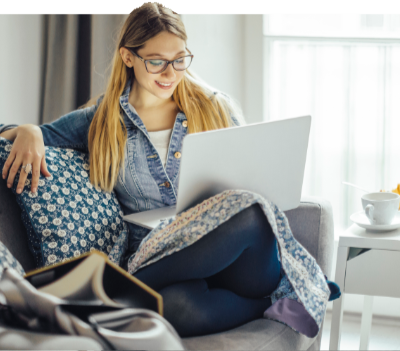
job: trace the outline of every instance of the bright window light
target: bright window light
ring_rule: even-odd
[[[302,195],[320,196],[328,199],[333,207],[336,235],[351,226],[350,215],[362,210],[361,191],[342,184],[346,181],[374,191],[394,189],[400,181],[400,40],[392,39],[400,36],[400,15],[299,15],[265,15],[264,29],[265,69],[265,120],[274,120],[311,114],[312,118],[310,137]]]

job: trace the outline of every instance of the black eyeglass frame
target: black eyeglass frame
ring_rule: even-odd
[[[172,64],[173,68],[177,71],[184,71],[189,68],[193,60],[194,54],[183,56],[172,61],[170,61],[162,59],[151,59],[143,60],[145,59],[141,57],[135,52],[131,49],[127,48],[130,52],[136,56],[142,61],[145,63],[146,71],[151,74],[158,74],[162,73],[167,69],[169,64]],[[148,61],[153,61],[156,60],[163,61],[167,63],[162,71],[154,73],[148,71],[147,64]],[[189,66],[182,70],[177,70],[174,66],[174,62],[183,58],[184,57],[191,57],[191,61],[189,65]],[[187,52],[188,50],[190,54],[191,53],[189,49],[186,48]]]

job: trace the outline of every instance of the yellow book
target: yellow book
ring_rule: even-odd
[[[41,268],[28,272],[24,277],[35,287],[40,291],[50,294],[69,301],[86,301],[92,304],[96,304],[114,307],[121,307],[144,308],[152,310],[163,316],[163,303],[161,295],[108,259],[106,254],[95,250],[68,261]]]

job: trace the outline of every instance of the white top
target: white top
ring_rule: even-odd
[[[159,154],[164,167],[165,168],[170,137],[172,132],[172,128],[170,129],[153,132],[148,132],[151,141]],[[136,114],[138,115],[138,114],[134,107],[129,102],[128,104],[129,108]]]
[[[166,163],[168,148],[171,135],[172,131],[172,127],[171,129],[164,130],[152,132],[148,132],[151,141],[157,150],[160,156],[162,162],[165,168]]]

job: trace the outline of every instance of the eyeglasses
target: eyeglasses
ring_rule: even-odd
[[[159,59],[149,59],[145,60],[137,54],[131,49],[127,48],[130,52],[139,58],[139,59],[144,62],[147,72],[153,74],[158,74],[164,72],[167,68],[170,63],[172,64],[173,68],[177,71],[183,71],[187,69],[190,65],[194,56],[195,55],[190,55],[184,56],[172,61],[165,60]],[[187,49],[190,53],[192,52]]]

